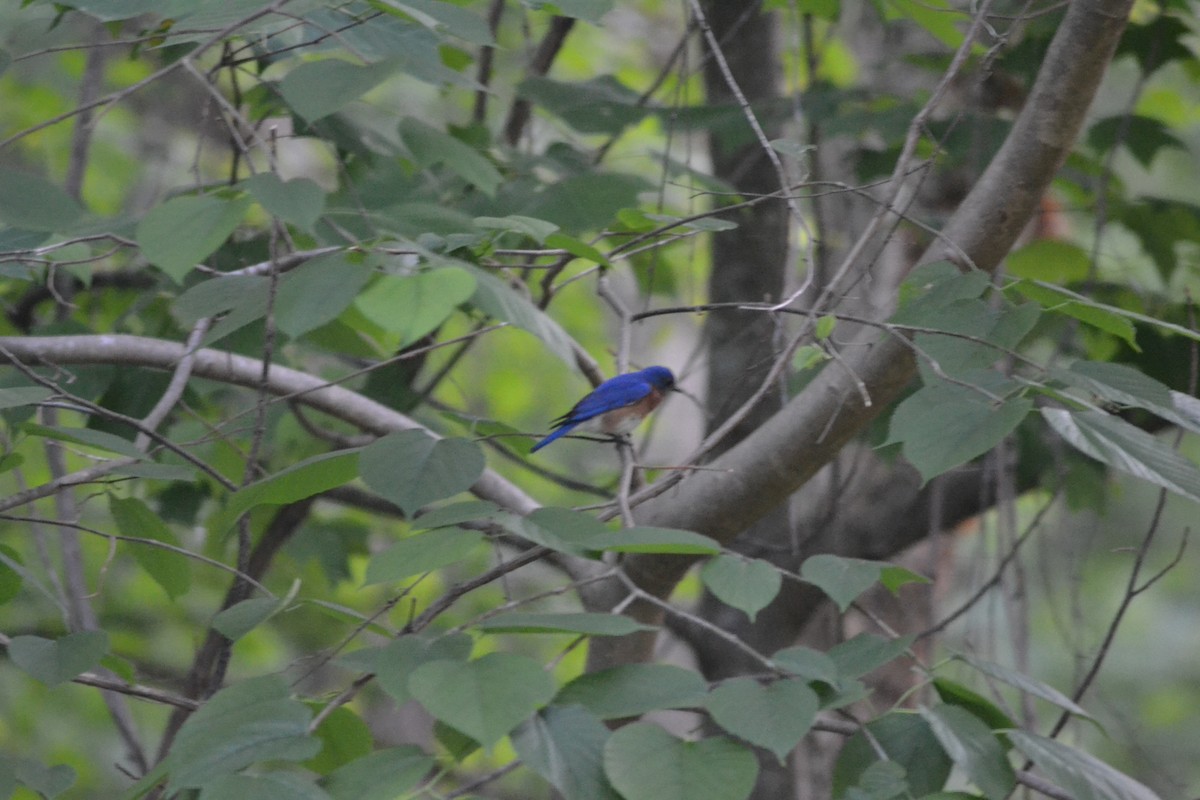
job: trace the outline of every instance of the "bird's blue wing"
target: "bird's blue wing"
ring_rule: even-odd
[[[629,373],[607,380],[577,403],[567,414],[562,417],[563,422],[582,422],[611,410],[631,405],[643,399],[652,392],[652,387],[639,373]]]

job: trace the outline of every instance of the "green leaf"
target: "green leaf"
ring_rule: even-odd
[[[841,611],[845,612],[852,602],[865,591],[879,581],[882,565],[877,562],[842,557],[830,554],[819,554],[806,559],[801,568],[801,577],[819,588],[836,603]]]
[[[248,197],[229,200],[214,196],[184,196],[171,199],[149,211],[137,225],[136,239],[145,257],[178,283],[199,263],[216,251],[229,237],[240,223],[250,204]]]
[[[365,585],[396,582],[450,565],[467,557],[487,539],[481,532],[449,527],[429,531],[403,539],[391,547],[372,556],[366,570]]]
[[[526,0],[525,4],[535,8],[547,7],[564,16],[582,19],[589,22],[599,24],[604,16],[613,8],[614,0]]]
[[[440,35],[449,34],[460,38],[473,45],[482,46],[493,45],[494,41],[486,19],[465,8],[450,3],[437,0],[377,0],[378,4],[386,8],[392,8],[407,14],[423,26]]]
[[[340,767],[322,781],[322,786],[336,800],[393,800],[413,790],[436,765],[436,760],[423,752],[417,747],[407,745],[379,750]]]
[[[704,703],[708,687],[700,675],[693,671],[670,665],[648,664],[629,664],[582,675],[564,686],[555,699],[555,704],[562,706],[578,704],[604,719],[629,717],[660,709],[694,707]]]
[[[574,365],[574,349],[572,339],[559,324],[525,297],[519,294],[504,281],[479,268],[471,268],[471,273],[476,279],[476,288],[470,299],[471,304],[493,319],[511,324],[537,337],[559,358],[569,364]]]
[[[705,704],[715,721],[728,732],[746,741],[769,750],[783,763],[789,753],[812,726],[819,708],[818,696],[803,681],[784,679],[762,684],[752,678],[737,678],[725,682],[711,691]]]
[[[0,388],[0,410],[28,405],[35,405],[50,397],[54,394],[50,389],[40,386],[17,386],[19,387]]]
[[[479,445],[464,439],[435,439],[421,430],[408,430],[390,434],[375,441],[362,451],[359,460],[359,470],[362,478],[372,489],[393,502],[411,516],[422,506],[469,489],[480,478],[485,466],[485,460]]]
[[[314,258],[282,276],[277,289],[274,308],[275,322],[279,329],[289,336],[297,337],[335,320],[354,301],[371,277],[373,268],[362,259],[350,258],[345,253],[336,252]]]
[[[1087,132],[1088,145],[1100,151],[1108,152],[1120,144],[1125,146],[1134,157],[1144,168],[1148,168],[1159,150],[1166,147],[1187,151],[1187,145],[1170,132],[1166,124],[1160,120],[1140,115],[1124,113],[1095,121]],[[1039,275],[1044,280],[1054,280]]]
[[[23,583],[24,569],[21,565],[21,560],[19,554],[9,546],[0,544],[0,606],[8,603],[19,594]]]
[[[1112,415],[1094,411],[1075,412],[1062,409],[1044,408],[1041,413],[1051,427],[1070,444],[1085,454],[1118,470],[1174,492],[1194,501],[1200,502],[1200,472],[1194,464],[1173,450],[1169,444]]]
[[[1200,432],[1200,402],[1188,395],[1170,390],[1167,386],[1126,364],[1107,362],[1077,361],[1067,369],[1051,369],[1051,376],[1069,385],[1083,389],[1106,402],[1126,407],[1139,407],[1150,411],[1160,417],[1193,432]]]
[[[199,796],[199,800],[227,800],[234,797],[240,800],[274,800],[285,797],[289,800],[330,800],[330,795],[314,784],[311,778],[291,772],[276,771],[252,775],[247,774],[223,775],[205,784]]]
[[[802,645],[798,645],[777,651],[771,659],[779,668],[809,680],[821,681],[830,685],[836,685],[839,679],[837,665],[826,653]]]
[[[1078,282],[1086,279],[1091,269],[1090,258],[1086,252],[1077,245],[1052,239],[1039,239],[1014,251],[1008,255],[1005,269],[1008,274],[1016,277],[1043,280],[1048,282],[1065,284]]]
[[[417,635],[404,635],[380,647],[365,648],[343,656],[338,662],[348,667],[375,674],[379,684],[394,700],[397,705],[402,705],[410,699],[409,678],[416,668],[427,662],[449,660],[468,661],[474,642],[468,634],[458,634],[430,640]]]
[[[453,526],[466,522],[492,518],[500,514],[500,507],[489,501],[472,500],[455,503],[427,511],[414,518],[411,523],[412,527],[418,529],[430,529]]]
[[[1015,429],[1034,406],[1030,398],[1018,397],[998,403],[967,387],[938,381],[937,385],[922,388],[901,403],[892,414],[888,443],[902,443],[904,456],[916,467],[925,481],[963,464],[987,452]]]
[[[1146,252],[1154,261],[1164,281],[1169,281],[1181,262],[1178,246],[1200,244],[1200,208],[1195,204],[1173,199],[1139,196],[1134,201],[1115,204],[1114,217],[1135,234]]]
[[[495,195],[496,188],[504,181],[503,177],[487,157],[460,140],[410,116],[401,120],[399,133],[419,166],[427,168],[436,164],[443,164],[465,181],[475,186],[490,197]]]
[[[261,480],[250,484],[231,495],[220,510],[209,519],[208,529],[214,534],[222,533],[234,524],[241,514],[259,505],[281,505],[294,502],[347,483],[359,475],[359,451],[338,451],[310,457]]]
[[[1002,744],[983,721],[961,707],[943,704],[921,712],[944,750],[973,783],[992,800],[1005,800],[1016,786],[1016,778]]]
[[[827,339],[833,332],[836,326],[837,318],[831,315],[826,315],[818,318],[815,328],[814,335],[819,340]]]
[[[25,423],[24,430],[28,433],[59,441],[69,442],[106,451],[133,458],[141,459],[147,456],[129,440],[108,432],[83,428],[72,428],[47,426],[34,423]]]
[[[270,279],[260,276],[232,276],[220,278],[214,278],[197,284],[184,291],[175,301],[172,307],[173,315],[185,326],[190,327],[201,318],[229,312],[213,326],[204,338],[204,344],[209,345],[242,327],[265,317],[270,287]]]
[[[916,267],[902,283],[899,289],[900,307],[890,321],[896,324],[924,326],[931,320],[937,319],[939,311],[950,305],[961,301],[979,298],[992,282],[989,275],[980,271],[962,272],[950,262],[941,261]]]
[[[532,239],[540,244],[546,243],[547,238],[558,230],[558,226],[535,218],[519,215],[510,215],[503,217],[476,217],[473,221],[476,226],[484,229],[519,233]],[[561,245],[552,245],[558,247]]]
[[[1038,766],[1039,770],[1076,800],[1159,800],[1158,796],[1147,787],[1091,755],[1058,741],[1020,730],[1015,729],[1005,732],[1016,747]]]
[[[1096,303],[1082,296],[1061,288],[1027,281],[1019,281],[1013,286],[1018,292],[1047,309],[1079,320],[1097,329],[1113,335],[1125,341],[1136,351],[1140,352],[1136,342],[1136,331],[1129,314],[1124,314],[1115,308]]]
[[[595,538],[610,533],[610,529],[590,515],[568,509],[544,506],[525,517],[505,516],[498,520],[507,531],[530,542],[558,551],[578,555],[582,555],[595,548],[590,544]]]
[[[568,800],[621,800],[603,772],[603,750],[611,732],[599,719],[581,707],[575,706],[564,707],[548,706],[520,725],[511,735],[514,748],[524,763],[552,784]]]
[[[30,635],[14,636],[8,644],[8,653],[13,663],[22,670],[47,686],[53,686],[67,681],[96,666],[108,650],[108,634],[103,631],[84,631],[70,634],[55,640]]]
[[[476,281],[472,274],[456,267],[446,267],[409,276],[382,276],[357,298],[354,305],[370,320],[385,330],[400,335],[400,347],[418,340],[441,325],[458,307],[469,299],[476,290]]]
[[[558,116],[578,131],[584,133],[618,133],[629,125],[637,123],[652,112],[641,102],[638,94],[622,84],[618,79],[609,74],[581,82],[564,82],[538,76],[525,78],[516,89],[521,96]]]
[[[898,594],[898,590],[905,585],[916,583],[928,584],[932,581],[926,577],[901,566],[888,564],[881,566],[879,581],[886,589],[894,594]]]
[[[587,543],[589,549],[599,551],[693,555],[714,555],[720,553],[720,544],[709,537],[689,531],[662,528],[642,527],[633,527],[594,535]]]
[[[682,741],[653,724],[638,722],[623,727],[611,735],[604,748],[604,769],[611,783],[626,800],[742,800],[749,796],[757,777],[758,765],[753,753],[730,739],[717,737],[696,741]]]
[[[601,252],[596,248],[574,237],[561,233],[554,233],[546,237],[546,246],[564,250],[575,256],[603,266],[613,267],[612,262]]]
[[[1016,727],[1016,723],[992,701],[958,682],[943,678],[934,678],[933,685],[941,700],[945,703],[966,709],[974,716],[980,719],[992,729],[996,729]]]
[[[188,559],[181,554],[155,547],[134,543],[131,547],[134,556],[138,562],[171,599],[176,599],[186,593],[190,587],[191,574]],[[109,509],[120,533],[125,536],[154,540],[177,546],[178,541],[161,517],[137,498],[121,498],[109,496]]]
[[[509,612],[480,622],[476,627],[481,630],[492,633],[557,633],[580,634],[590,636],[622,636],[641,631],[657,630],[656,626],[640,624],[623,615],[600,613],[549,613]]]
[[[244,181],[243,185],[268,213],[306,231],[311,231],[325,209],[325,192],[318,184],[308,178],[296,178],[285,182],[273,173],[261,173]]]
[[[551,701],[555,692],[554,682],[537,662],[527,657],[503,653],[493,653],[471,662],[447,661],[428,662],[414,670],[408,682],[413,696],[436,718],[472,737],[485,746],[491,746],[539,708]]]
[[[212,622],[212,627],[231,641],[236,641],[267,620],[291,604],[299,590],[301,580],[295,579],[287,595],[281,598],[253,598],[241,601],[215,615]]]
[[[4,187],[0,195],[0,221],[13,227],[33,231],[59,232],[67,230],[83,216],[85,210],[62,188],[30,173],[0,167],[0,186]]]
[[[1096,722],[1082,707],[1054,688],[1012,669],[996,663],[969,656],[960,655],[957,657],[987,675],[1022,691],[1051,703],[1056,706],[1075,715],[1091,721]]]
[[[364,66],[360,66],[333,58],[303,63],[290,71],[281,82],[279,88],[284,99],[293,110],[310,123],[337,112],[388,78],[400,68],[400,61],[390,60]]]
[[[912,797],[920,797],[942,789],[950,774],[953,763],[943,750],[926,721],[916,713],[894,712],[867,723],[866,728],[891,761],[902,768]],[[874,747],[864,734],[860,732],[849,738],[844,745],[834,768],[833,781],[833,797],[844,797],[847,789],[857,785],[868,769],[880,761]]]
[[[768,562],[758,559],[751,559],[730,555],[720,555],[707,562],[700,571],[701,578],[707,588],[721,601],[746,613],[752,622],[757,613],[768,605],[778,593],[782,583],[782,579],[778,570]]]
[[[827,654],[834,663],[840,676],[855,678],[865,675],[895,659],[905,652],[915,639],[915,635],[908,635],[890,639],[871,633],[864,632],[836,645],[829,650]]]
[[[199,788],[221,776],[234,773],[256,762],[270,760],[299,761],[312,757],[321,748],[320,740],[306,733],[312,712],[305,705],[288,697],[288,686],[282,677],[272,675],[244,680],[217,693],[187,720],[180,729],[165,763],[170,775],[168,794],[187,788]]]
[[[568,234],[577,234],[585,231],[601,229],[610,224],[619,210],[637,205],[638,193],[652,189],[651,185],[641,177],[626,174],[594,173],[568,177],[548,187],[536,196],[528,207],[521,209],[521,213],[557,224]]]
[[[370,755],[374,748],[374,738],[368,725],[356,712],[346,706],[336,708],[323,719],[314,733],[322,742],[322,748],[313,758],[305,762],[305,767],[319,774],[327,774],[342,766]]]
[[[48,800],[52,800],[67,791],[75,783],[77,775],[74,769],[64,764],[46,766],[32,759],[14,759],[11,767],[13,779]],[[0,760],[0,769],[5,765]],[[4,788],[1,784],[0,789]]]

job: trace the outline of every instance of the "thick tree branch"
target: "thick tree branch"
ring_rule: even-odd
[[[674,489],[645,503],[638,511],[639,524],[689,529],[729,543],[749,522],[769,512],[802,485],[903,391],[916,372],[911,348],[891,337],[877,341],[849,363],[853,371],[831,364],[785,408],[712,464],[715,469],[694,473]],[[962,253],[978,268],[992,271],[1013,245],[1072,146],[1125,25],[1131,4],[1128,0],[1083,0],[1070,4],[1046,56],[1028,101],[997,155],[921,262],[949,258],[963,264]],[[642,589],[658,597],[667,597],[694,561],[687,558],[635,554],[626,561],[626,571]],[[591,668],[648,660],[652,651],[653,636],[637,635],[592,643]],[[648,603],[634,603],[628,611],[636,618],[658,622],[662,611]],[[590,597],[591,604],[605,606],[621,598],[621,587],[609,586],[606,597]],[[865,406],[853,376],[862,379],[874,403]]]
[[[0,337],[0,364],[11,358],[30,365],[106,364],[170,370],[187,354],[187,346],[178,342],[126,335],[79,335],[43,337]],[[274,396],[293,398],[298,402],[379,435],[400,430],[421,429],[436,437],[410,418],[355,392],[301,371],[273,364],[267,377],[266,388]],[[195,351],[192,376],[257,389],[262,383],[262,362],[256,359],[207,348]],[[470,491],[517,513],[525,514],[537,508],[539,504],[521,490],[491,470],[486,470]]]

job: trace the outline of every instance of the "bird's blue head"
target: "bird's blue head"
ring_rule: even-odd
[[[669,391],[675,389],[675,378],[670,369],[662,366],[652,366],[641,371],[647,381],[658,390],[663,391]]]

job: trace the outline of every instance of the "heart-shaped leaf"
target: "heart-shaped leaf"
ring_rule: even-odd
[[[483,472],[485,461],[482,451],[476,443],[462,439],[436,439],[419,430],[408,430],[390,434],[374,442],[362,451],[359,458],[360,475],[370,487],[402,508],[406,514],[412,515],[425,504],[454,495],[471,487]]]
[[[605,771],[612,785],[628,800],[743,800],[751,793],[758,773],[758,762],[750,750],[727,738],[717,737],[696,741],[683,741],[650,723],[633,723],[611,734],[604,751]]]

